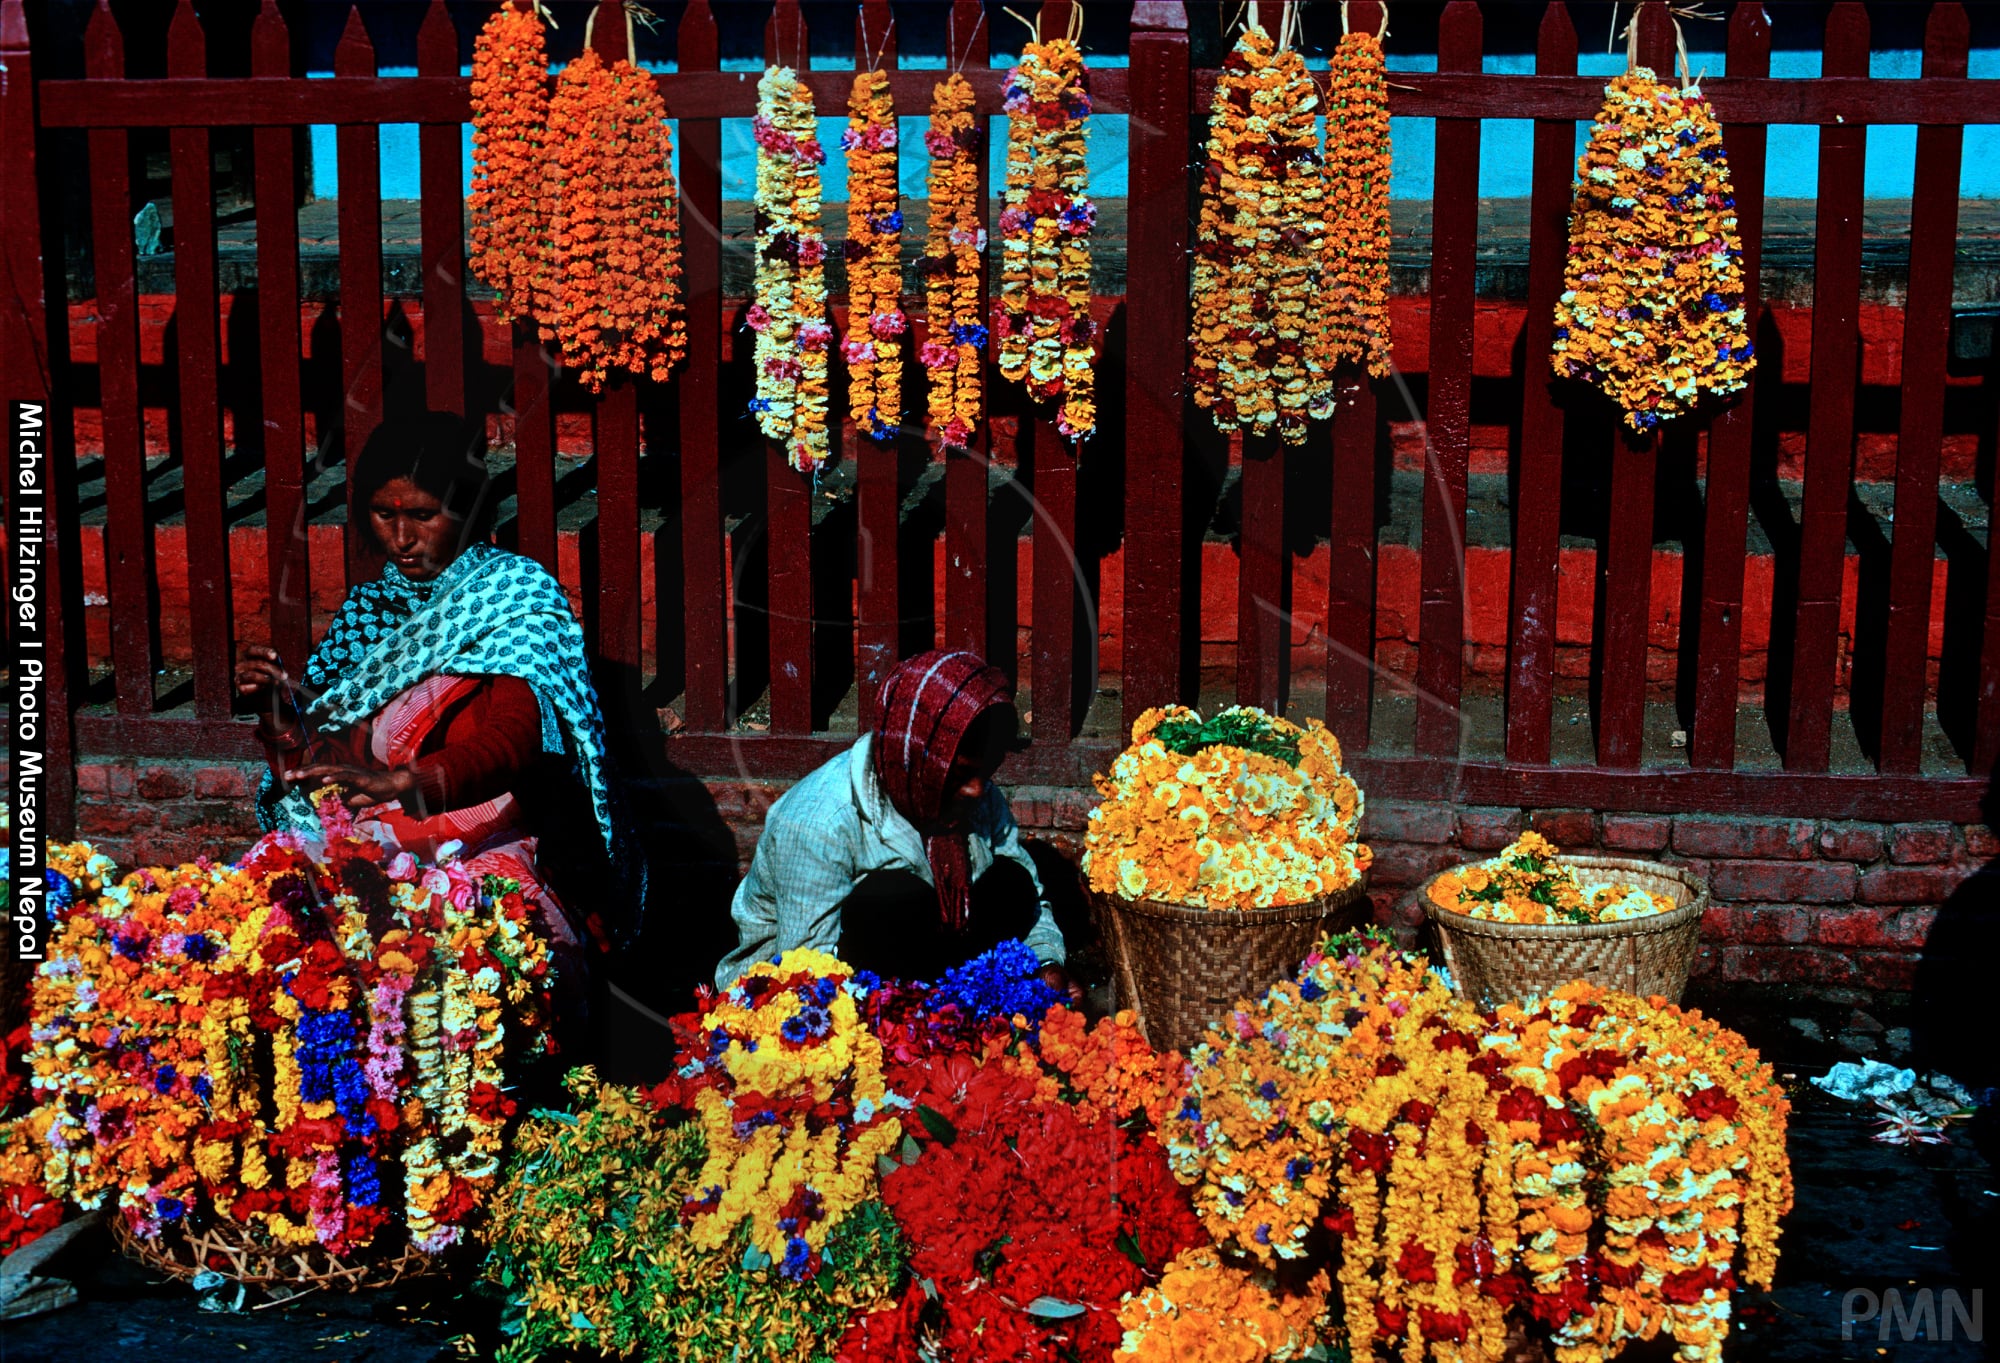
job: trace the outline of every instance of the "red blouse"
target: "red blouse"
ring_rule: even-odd
[[[478,805],[515,790],[541,755],[541,717],[534,691],[526,682],[514,677],[488,677],[452,701],[428,731],[415,764],[416,788],[407,803],[410,815],[420,818]],[[297,723],[289,733],[272,736],[260,731],[273,771],[281,780],[291,771],[314,764],[335,763],[375,770],[387,769],[371,752],[371,725],[364,723],[334,734],[319,734],[310,753]]]

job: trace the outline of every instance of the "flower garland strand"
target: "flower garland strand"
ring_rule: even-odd
[[[664,381],[686,349],[684,308],[681,296],[678,205],[666,111],[651,74],[625,59],[608,63],[591,47],[564,68],[548,113],[548,194],[552,209],[551,233],[556,256],[548,275],[548,297],[536,300],[543,340],[559,342],[565,358],[592,392],[600,391],[614,370]]]
[[[849,376],[849,411],[858,428],[880,443],[895,440],[901,423],[903,340],[908,324],[900,304],[901,282],[900,242],[903,219],[898,200],[898,127],[887,75],[879,70],[856,74],[851,95],[849,125],[841,140],[846,155],[849,195],[846,252],[850,332],[843,348]]]
[[[1086,195],[1085,123],[1091,109],[1082,55],[1072,40],[1027,43],[1019,64],[1009,72],[1004,95],[1009,127],[1005,205],[999,220],[1002,252],[1001,290],[993,310],[999,366],[1004,378],[1024,384],[1037,401],[1059,400],[1057,427],[1069,440],[1082,441],[1095,431],[1094,367],[1096,326],[1091,314],[1091,233],[1098,211]]]
[[[1222,67],[1211,109],[1192,276],[1193,312],[1190,340],[1192,396],[1222,430],[1277,436],[1292,445],[1305,441],[1308,415],[1327,415],[1330,392],[1324,373],[1324,329],[1313,316],[1325,229],[1325,190],[1315,121],[1317,89],[1298,51],[1280,50],[1263,28],[1248,25]]]
[[[749,406],[765,436],[784,447],[794,469],[815,472],[829,456],[828,407],[828,354],[833,334],[826,320],[825,241],[821,231],[821,167],[826,155],[817,137],[813,95],[790,67],[768,67],[758,84],[758,112],[752,128],[758,150],[755,201],[758,216],[755,298],[746,318],[755,335],[756,395]]]
[[[918,355],[929,377],[928,405],[931,430],[947,449],[963,449],[970,443],[983,415],[983,371],[988,335],[980,304],[987,236],[981,220],[979,155],[984,145],[983,127],[975,117],[975,93],[961,74],[954,72],[936,86],[925,145],[931,159],[928,181],[928,232],[919,270],[925,280],[929,336]]]
[[[543,24],[534,4],[508,0],[486,21],[475,43],[471,83],[474,167],[469,197],[469,268],[495,290],[499,314],[503,322],[536,316],[536,288],[545,289],[551,244],[542,202],[544,134],[549,122],[548,69]]]
[[[1350,32],[1343,36],[1332,57],[1327,101],[1325,166],[1327,214],[1322,318],[1312,333],[1324,341],[1322,365],[1329,374],[1342,363],[1365,368],[1371,378],[1387,377],[1391,366],[1391,341],[1387,305],[1390,239],[1390,122],[1385,57],[1380,39],[1372,33]]]
[[[1698,87],[1676,88],[1637,64],[1611,81],[1578,171],[1564,281],[1557,308],[1551,362],[1555,376],[1590,382],[1618,404],[1632,430],[1646,432],[1708,398],[1728,396],[1745,388],[1754,363],[1744,296],[1740,240],[1720,127]]]

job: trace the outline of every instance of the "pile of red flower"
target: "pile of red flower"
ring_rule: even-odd
[[[54,1228],[64,1215],[61,1201],[48,1196],[41,1182],[41,1160],[29,1140],[24,1126],[6,1120],[24,1115],[31,1103],[25,1056],[30,1044],[30,1027],[24,1023],[0,1038],[0,1258],[28,1244]]]

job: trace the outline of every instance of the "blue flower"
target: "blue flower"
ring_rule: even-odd
[[[172,1088],[177,1076],[176,1068],[171,1065],[165,1065],[160,1068],[156,1075],[155,1082],[156,1092],[165,1093]]]
[[[358,1206],[375,1206],[380,1198],[380,1183],[374,1159],[365,1153],[357,1152],[349,1157],[346,1171],[347,1177],[349,1200]]]
[[[748,410],[752,413],[759,413],[768,412],[771,408],[771,401],[765,397],[752,398],[748,404]]]
[[[1007,1018],[1019,1013],[1037,1021],[1048,1008],[1062,1001],[1062,996],[1039,977],[1043,964],[1025,943],[1017,939],[1003,943],[945,974],[933,988],[938,1003],[956,1004],[970,1019]]]
[[[191,1089],[198,1097],[205,1102],[212,1096],[212,1083],[206,1075],[196,1075],[191,1082]]]
[[[1298,1157],[1288,1161],[1285,1171],[1285,1177],[1289,1182],[1304,1178],[1312,1170],[1312,1162],[1309,1158]]]
[[[1256,1229],[1253,1237],[1259,1244],[1268,1245],[1270,1241],[1270,1233],[1271,1229],[1268,1223],[1260,1223]]]
[[[190,960],[198,962],[206,962],[214,960],[220,953],[220,945],[204,933],[190,933],[185,937],[182,950],[184,955]]]
[[[807,1243],[803,1238],[794,1236],[788,1242],[784,1258],[780,1265],[780,1273],[790,1281],[801,1281],[810,1275],[812,1254]]]
[[[1185,1098],[1177,1115],[1183,1120],[1199,1120],[1201,1115],[1200,1105],[1198,1099],[1191,1095]]]
[[[1703,302],[1711,312],[1723,312],[1728,310],[1728,303],[1716,293],[1710,292],[1703,295]]]
[[[185,1206],[180,1200],[172,1198],[163,1198],[156,1204],[156,1209],[161,1220],[165,1222],[171,1222],[179,1220],[185,1214]]]
[[[1225,1189],[1224,1194],[1225,1201],[1232,1207],[1239,1207],[1243,1205],[1244,1199],[1243,1194],[1233,1189]]]
[[[792,1045],[804,1045],[810,1038],[809,1026],[802,1015],[794,1015],[785,1019],[780,1028],[781,1038]]]
[[[1276,1101],[1280,1096],[1278,1087],[1274,1081],[1266,1079],[1259,1087],[1258,1091],[1260,1096],[1267,1101]]]
[[[47,869],[44,873],[45,897],[50,914],[70,908],[75,898],[75,888],[66,875],[54,869]]]
[[[899,232],[904,224],[903,214],[898,210],[886,215],[870,219],[869,223],[870,229],[879,234]]]
[[[989,333],[986,325],[974,323],[954,324],[951,329],[952,338],[956,344],[972,346],[977,349],[983,349],[988,345]]]
[[[1306,1002],[1316,1001],[1324,996],[1326,991],[1312,975],[1308,974],[1300,980],[1300,991],[1301,999]]]

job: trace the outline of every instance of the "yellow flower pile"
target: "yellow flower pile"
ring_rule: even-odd
[[[1528,832],[1492,859],[1440,875],[1431,882],[1430,897],[1441,908],[1480,919],[1525,924],[1580,924],[1630,920],[1673,910],[1677,906],[1670,895],[1655,896],[1629,883],[1585,887],[1573,866],[1561,861],[1559,850],[1539,834]]]
[[[846,983],[852,972],[827,953],[797,949],[746,971],[702,1020],[702,1032],[718,1042],[726,1085],[704,1089],[696,1096],[696,1114],[708,1151],[697,1183],[700,1209],[688,1224],[696,1247],[719,1250],[747,1221],[750,1244],[777,1260],[785,1260],[794,1240],[816,1254],[846,1214],[876,1193],[877,1159],[896,1148],[903,1130],[892,1110],[900,1102],[883,1081],[881,1044],[862,1022]],[[808,1120],[806,1111],[818,1107],[833,1113],[827,1120]],[[810,1203],[812,1215],[798,1213],[799,1202]]]
[[[1745,304],[1737,218],[1719,124],[1698,87],[1681,88],[1657,79],[1649,68],[1635,66],[1611,82],[1579,166],[1564,283],[1556,313],[1552,365],[1556,377],[1579,379],[1602,389],[1622,410],[1631,429],[1644,432],[1710,398],[1743,390],[1755,362]]]
[[[1224,1259],[1213,1247],[1200,1247],[1185,1251],[1168,1264],[1159,1283],[1127,1297],[1118,1311],[1125,1335],[1113,1358],[1138,1363],[1259,1363],[1299,1359],[1319,1340],[1318,1318],[1324,1313],[1329,1280],[1323,1268],[1300,1291],[1282,1292],[1268,1271],[1240,1266]]]
[[[1131,744],[1095,782],[1103,801],[1090,812],[1082,865],[1091,887],[1097,893],[1208,909],[1247,909],[1308,902],[1349,888],[1367,871],[1372,854],[1355,836],[1363,810],[1362,791],[1342,769],[1338,741],[1317,719],[1302,727],[1248,706],[1232,708],[1208,723],[1266,736],[1257,746],[1297,754],[1295,759],[1224,742],[1178,752],[1166,740],[1201,729],[1200,716],[1184,706],[1145,711],[1133,727]]]

